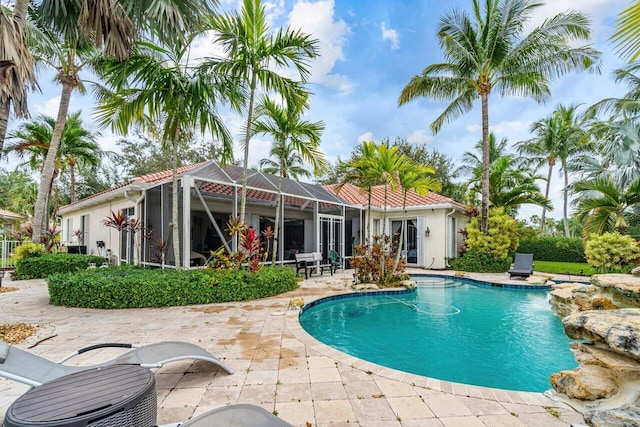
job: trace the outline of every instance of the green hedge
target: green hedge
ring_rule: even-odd
[[[586,262],[583,241],[577,238],[557,237],[546,237],[542,238],[529,238],[521,239],[517,252],[524,253],[534,253],[534,260],[562,262],[569,262],[582,263]]]
[[[125,266],[103,269],[92,269],[73,274],[58,274],[47,278],[51,304],[56,305],[92,308],[129,308],[175,306],[258,299],[282,293],[298,288],[298,283],[291,268],[264,268],[255,274],[244,271],[227,270],[219,271],[197,270],[186,270],[179,272],[169,269],[147,269]]]
[[[49,253],[22,259],[17,262],[15,271],[12,278],[20,280],[45,278],[53,274],[62,273],[71,273],[87,269],[91,263],[101,264],[105,261],[104,257],[88,255],[60,253],[55,254]]]
[[[510,268],[511,262],[511,258],[500,259],[496,259],[490,254],[482,252],[475,248],[466,251],[463,256],[456,259],[454,266],[455,270],[471,272],[490,273],[496,273],[507,272]]]

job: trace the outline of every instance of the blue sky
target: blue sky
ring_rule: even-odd
[[[453,8],[471,10],[471,0],[434,1],[384,0],[353,1],[339,0],[264,1],[273,28],[290,25],[311,34],[320,41],[321,55],[313,64],[310,88],[314,94],[306,119],[323,121],[327,124],[322,140],[322,149],[332,162],[338,157],[346,158],[354,147],[362,141],[401,137],[412,143],[425,143],[457,160],[481,138],[479,100],[473,110],[453,122],[444,125],[439,134],[432,135],[429,124],[440,114],[447,104],[423,98],[399,108],[396,103],[400,92],[413,75],[419,74],[427,65],[443,60],[435,33],[440,17]],[[556,0],[540,8],[527,27],[532,28],[559,12],[574,8],[583,12],[591,18],[594,46],[603,52],[602,74],[574,73],[551,83],[552,95],[543,105],[528,98],[501,98],[495,95],[490,98],[489,113],[491,129],[499,138],[506,137],[512,143],[529,138],[529,124],[548,115],[558,103],[589,105],[603,98],[622,95],[626,88],[614,84],[611,74],[614,69],[622,67],[625,63],[617,57],[608,41],[618,12],[630,4],[630,0],[584,0],[580,1]],[[39,79],[44,93],[30,95],[31,113],[56,116],[60,87],[52,83],[51,75],[42,74]],[[85,123],[91,128],[95,128],[91,118],[93,103],[90,97],[76,95],[72,97],[70,112],[82,111]],[[252,141],[250,163],[254,165],[269,152],[269,140],[263,136]],[[554,174],[552,185],[552,200],[557,209],[550,215],[561,218],[561,178]],[[224,112],[224,120],[234,135],[239,135],[243,117]],[[209,39],[202,39],[193,50],[193,57],[216,52]],[[100,141],[104,149],[113,150],[118,137],[105,128]],[[538,207],[521,208],[521,218],[540,213]],[[238,0],[221,0],[221,9],[238,8]],[[237,157],[242,158],[238,148]]]

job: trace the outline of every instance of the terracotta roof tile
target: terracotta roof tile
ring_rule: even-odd
[[[413,206],[444,204],[452,204],[461,207],[465,206],[457,202],[452,199],[431,191],[426,196],[420,196],[413,190],[408,191],[406,201],[406,207]],[[347,202],[352,204],[368,206],[368,194],[355,185],[347,183],[341,188],[340,192],[336,193],[335,189],[338,185],[325,185],[324,187],[338,196]],[[384,207],[384,184],[372,187],[371,202],[371,207]],[[403,207],[403,193],[400,189],[394,192],[388,190],[387,199],[387,207]]]

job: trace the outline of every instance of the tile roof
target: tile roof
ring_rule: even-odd
[[[460,207],[464,207],[464,205],[444,196],[434,192],[430,192],[424,196],[420,196],[414,190],[410,190],[407,194],[406,203],[407,207],[413,206],[451,204]],[[324,187],[335,194],[350,204],[368,206],[368,194],[353,184],[347,183],[336,193],[335,189],[338,185],[325,185]],[[372,187],[371,202],[371,207],[384,207],[384,184]],[[387,206],[393,208],[403,206],[403,191],[398,190],[394,192],[388,190],[387,199]]]
[[[21,219],[24,217],[23,216],[17,213],[2,209],[0,209],[0,218],[7,219]]]
[[[161,182],[172,178],[172,169],[163,171],[149,174],[133,178],[129,183],[142,182],[148,184],[153,184]],[[180,167],[177,170],[177,174],[179,175],[190,170],[202,165],[207,162],[202,162],[193,164]]]

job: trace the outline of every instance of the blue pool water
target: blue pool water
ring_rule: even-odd
[[[414,291],[381,295],[372,294],[321,301],[305,309],[300,316],[301,325],[312,336],[330,346],[365,360],[403,371],[449,381],[504,389],[541,392],[550,388],[549,377],[552,373],[577,367],[569,346],[570,341],[563,332],[561,320],[551,312],[547,291],[499,288],[454,282],[450,279],[426,277],[414,277],[419,287]]]

